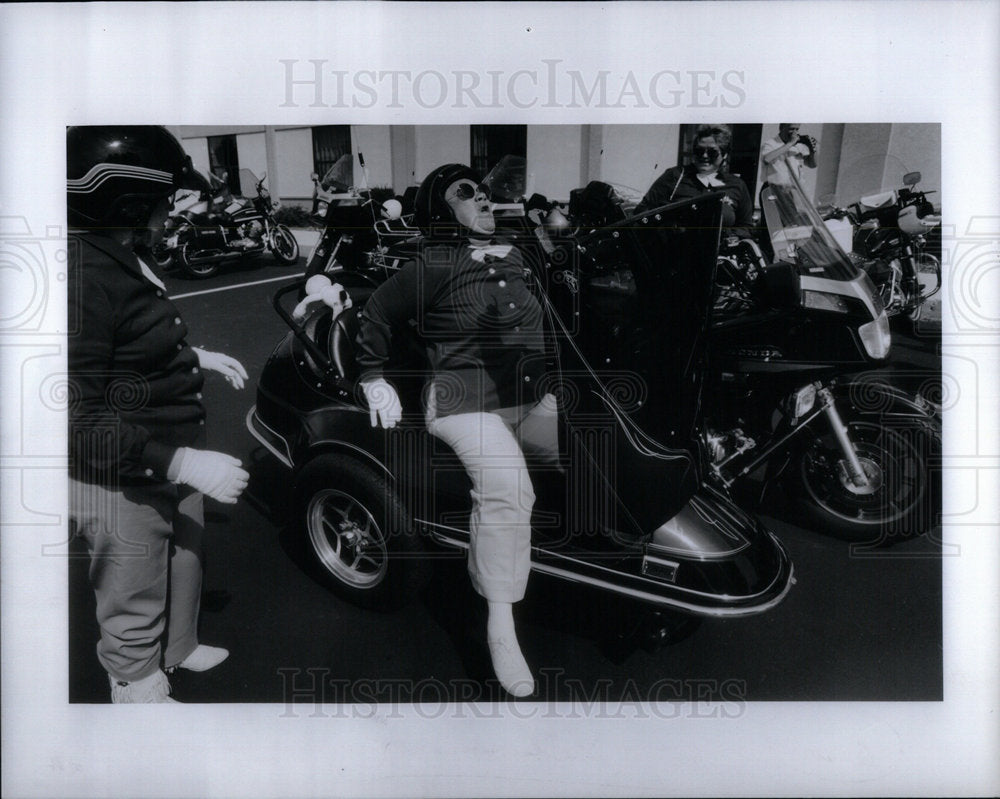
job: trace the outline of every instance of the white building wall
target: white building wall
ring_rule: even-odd
[[[902,175],[907,172],[920,171],[921,175],[919,188],[940,191],[942,184],[941,157],[941,126],[937,123],[899,123],[892,126],[886,170],[883,181],[887,187],[898,188],[902,186]],[[939,192],[929,198],[935,206],[940,206],[942,199]]]
[[[267,172],[267,158],[265,136],[263,132],[237,134],[236,138],[237,146],[237,157],[240,170],[249,169],[255,174],[258,180]],[[254,186],[244,186],[241,181],[242,193],[246,196],[252,194]]]
[[[313,185],[310,177],[314,169],[311,128],[278,129],[275,134],[276,148],[276,161],[280,177],[281,200],[292,200],[305,201],[312,197]]]
[[[591,132],[592,147],[589,180],[596,179],[634,189],[641,197],[660,173],[677,164],[680,130],[678,125],[601,125]]]
[[[583,131],[580,125],[529,125],[527,129],[527,159],[529,175],[529,190],[543,194],[551,200],[567,201],[571,190],[584,184],[583,175],[586,159],[583,149]]]
[[[364,187],[365,181],[357,156],[359,152],[363,154],[366,162],[368,187],[393,187],[392,164],[392,154],[389,126],[351,126],[352,148],[355,155],[354,164],[354,186]]]
[[[469,164],[471,157],[470,129],[468,125],[429,125],[416,127],[415,132],[416,165],[415,170],[416,183],[421,182],[431,170],[447,163],[458,163]]]
[[[207,137],[197,137],[199,138],[185,139],[182,140],[182,145],[187,153],[191,156],[192,162],[196,169],[202,174],[206,176],[210,173],[210,164]]]

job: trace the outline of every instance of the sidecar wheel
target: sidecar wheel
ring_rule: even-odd
[[[190,259],[190,249],[191,245],[189,243],[181,246],[177,254],[178,261],[183,270],[192,277],[199,279],[204,279],[214,276],[219,270],[219,262],[199,263],[192,263]]]
[[[390,483],[372,468],[349,457],[326,454],[318,457],[303,469],[296,482],[296,517],[302,524],[322,582],[339,595],[357,604],[370,607],[392,607],[408,596],[413,597],[427,579],[429,571],[421,543],[407,511]]]
[[[850,478],[843,464],[843,455],[832,432],[814,438],[795,454],[790,466],[791,476],[789,494],[818,530],[838,534],[851,540],[879,544],[924,533],[934,525],[930,483],[926,463],[928,455],[919,444],[924,440],[918,432],[890,428],[871,421],[856,419],[845,422],[869,481],[868,486],[858,487]]]
[[[299,246],[297,241],[289,228],[284,225],[276,225],[272,232],[270,244],[273,255],[278,262],[285,265],[292,265],[296,263],[299,255]]]

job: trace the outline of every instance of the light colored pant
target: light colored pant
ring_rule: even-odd
[[[457,414],[428,420],[428,431],[449,445],[460,459],[473,484],[471,494],[473,505],[470,521],[471,538],[468,568],[474,589],[489,601],[514,602],[524,598],[530,566],[531,517],[535,496],[522,449],[554,463],[558,456],[558,430],[554,397],[548,396],[539,403],[489,412]]]
[[[117,680],[135,681],[182,662],[198,645],[197,627],[202,581],[203,494],[168,483],[114,490],[70,480],[71,516],[87,543],[91,558],[89,574],[95,592],[100,636],[96,653],[105,670]]]

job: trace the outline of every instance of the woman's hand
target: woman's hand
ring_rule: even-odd
[[[198,348],[192,348],[198,356],[200,368],[221,373],[235,389],[242,389],[248,377],[247,372],[239,361],[232,357],[222,353],[208,351]]]
[[[381,423],[382,428],[390,428],[395,427],[402,417],[401,403],[394,387],[382,378],[360,383],[370,411],[371,426],[376,427]]]

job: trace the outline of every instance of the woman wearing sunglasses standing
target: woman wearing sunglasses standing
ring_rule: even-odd
[[[636,210],[637,213],[675,202],[696,197],[707,192],[724,191],[726,196],[723,202],[723,219],[724,235],[745,238],[750,238],[753,205],[747,187],[740,178],[729,173],[726,169],[732,137],[729,127],[722,125],[702,125],[696,131],[693,142],[691,164],[671,167],[654,182]]]
[[[424,348],[431,368],[425,399],[425,421],[429,432],[453,448],[473,484],[468,569],[474,588],[488,603],[487,639],[494,671],[502,687],[515,697],[529,696],[534,690],[534,679],[520,649],[514,627],[512,604],[524,597],[530,566],[531,515],[535,496],[523,453],[528,452],[546,462],[556,461],[558,450],[556,404],[553,395],[538,396],[546,370],[541,307],[527,285],[521,255],[509,244],[495,242],[492,207],[474,172],[464,165],[448,164],[429,173],[416,195],[414,220],[424,235],[421,254],[375,291],[361,311],[356,356],[373,426],[394,427],[403,417],[398,393],[382,374],[395,338],[414,333]]]

